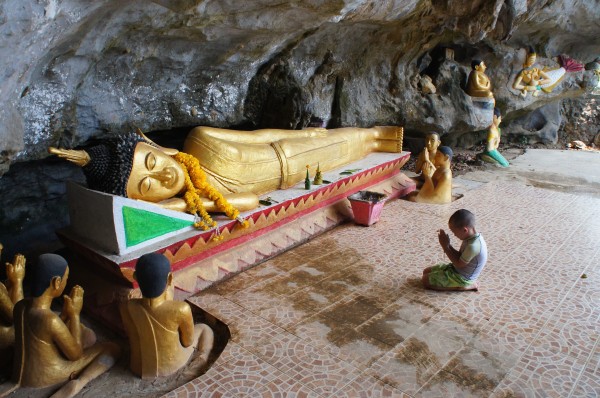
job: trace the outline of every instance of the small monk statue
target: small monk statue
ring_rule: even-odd
[[[360,159],[373,152],[402,152],[402,127],[345,128],[328,130],[321,128],[311,128],[303,130],[289,130],[267,129],[252,131],[238,131],[207,127],[197,127],[190,132],[184,144],[183,152],[158,146],[142,134],[129,133],[83,151],[49,148],[49,152],[82,166],[89,188],[120,196],[152,202],[173,210],[187,211],[207,219],[205,227],[217,226],[204,212],[219,211],[234,219],[238,219],[240,211],[249,210],[258,206],[258,195],[278,189],[285,189],[303,181],[306,165],[324,164],[320,170],[327,171]]]
[[[452,149],[446,146],[440,146],[437,150],[433,164],[430,162],[424,162],[423,171],[424,182],[421,188],[416,195],[409,198],[412,200],[421,203],[430,203],[439,204],[450,203],[452,200],[452,173],[450,165],[453,154]]]
[[[492,88],[491,81],[485,73],[485,71],[487,68],[484,62],[478,59],[474,59],[471,64],[472,68],[468,78],[466,89],[467,94],[473,97],[493,98]]]
[[[74,396],[89,382],[112,367],[120,355],[120,346],[111,342],[96,343],[94,333],[80,323],[80,313],[83,303],[83,288],[74,285],[69,296],[65,295],[62,312],[59,316],[51,310],[52,301],[62,295],[65,289],[69,273],[69,267],[64,258],[55,254],[43,254],[39,258],[31,279],[31,297],[19,301],[14,308],[15,336],[15,359],[13,365],[13,381],[22,387],[47,387],[67,382],[52,397],[61,398]]]
[[[15,336],[14,332],[13,313],[14,304],[23,299],[23,281],[25,273],[25,257],[20,254],[16,254],[12,263],[6,263],[6,268],[7,280],[6,285],[0,282],[0,368],[3,373],[10,373],[11,362]],[[3,248],[2,244],[0,244],[0,254]]]
[[[534,66],[537,58],[537,55],[533,47],[528,47],[526,56],[526,60],[523,65],[523,69],[519,72],[513,84],[513,88],[520,91],[520,95],[524,98],[526,97],[528,92],[532,91],[532,96],[537,97],[543,85],[551,83],[551,79],[544,71],[539,68]]]
[[[494,108],[493,122],[488,131],[486,148],[484,152],[479,155],[481,159],[486,162],[496,164],[502,167],[508,167],[509,165],[508,161],[502,156],[498,150],[501,136],[501,132],[499,126],[502,120],[499,108]]]
[[[192,367],[199,368],[205,365],[214,343],[214,335],[211,328],[204,324],[194,324],[190,305],[185,302],[172,300],[172,276],[170,262],[163,254],[149,253],[140,257],[136,264],[134,276],[139,285],[143,298],[130,300],[120,305],[120,313],[131,345],[130,370],[143,379],[154,379],[171,375],[187,364],[195,350],[200,351]]]
[[[429,133],[426,137],[426,144],[424,148],[419,155],[416,162],[415,169],[415,173],[421,173],[421,179],[423,176],[423,168],[426,163],[430,163],[433,167],[433,160],[434,160],[439,146],[441,142],[438,133]]]

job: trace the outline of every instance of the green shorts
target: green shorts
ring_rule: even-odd
[[[451,288],[468,287],[472,286],[475,281],[472,281],[465,278],[456,271],[451,263],[446,264],[436,264],[428,275],[430,285],[438,287],[447,287]]]

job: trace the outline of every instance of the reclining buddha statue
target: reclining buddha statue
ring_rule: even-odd
[[[249,210],[259,205],[257,196],[278,189],[285,189],[293,186],[304,179],[307,165],[316,167],[319,163],[321,171],[328,171],[360,159],[373,152],[401,152],[403,131],[401,127],[385,127],[367,128],[339,128],[335,129],[311,128],[303,130],[266,129],[251,131],[240,131],[198,126],[192,130],[185,141],[182,153],[175,149],[161,147],[151,141],[140,132],[124,134],[102,144],[83,150],[70,150],[49,148],[49,152],[82,166],[89,188],[107,193],[156,203],[166,208],[198,214],[204,221],[200,222],[202,229],[207,229],[214,225],[206,212],[221,211],[233,219],[239,218],[239,211]]]

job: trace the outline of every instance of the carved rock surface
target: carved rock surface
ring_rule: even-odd
[[[331,127],[383,124],[404,125],[408,136],[419,137],[430,131],[459,136],[487,129],[488,117],[474,108],[464,89],[472,58],[484,59],[494,86],[496,101],[507,123],[564,98],[587,97],[598,81],[591,71],[569,73],[552,93],[521,99],[510,87],[524,60],[524,45],[536,46],[539,64],[556,67],[553,57],[563,52],[585,64],[600,55],[600,40],[597,34],[600,6],[588,0],[477,0],[466,2],[443,0],[367,0],[280,2],[265,0],[162,0],[135,2],[112,0],[4,0],[0,5],[0,90],[0,176],[16,163],[45,159],[48,145],[74,147],[137,127],[145,131],[166,132],[201,125],[244,128],[279,127],[296,129],[315,123]],[[2,176],[0,207],[22,199],[36,206],[36,200],[15,189],[14,193]],[[437,93],[422,93],[419,83],[423,75],[430,76]],[[531,137],[531,141],[546,141],[558,132],[545,131]],[[9,171],[10,178],[17,180],[35,167]],[[0,229],[10,235],[15,227],[2,219]],[[32,215],[30,223],[41,221]],[[30,190],[40,190],[33,182]],[[19,228],[29,228],[25,221]]]

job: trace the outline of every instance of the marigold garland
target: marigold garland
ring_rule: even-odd
[[[212,219],[202,204],[202,197],[206,197],[215,202],[215,204],[218,210],[225,213],[230,219],[234,219],[241,223],[245,229],[248,225],[248,221],[241,218],[238,210],[226,201],[223,195],[219,192],[206,181],[206,176],[197,159],[186,153],[180,152],[173,156],[183,167],[186,191],[184,197],[187,206],[187,210],[192,214],[196,216],[196,220],[194,224],[194,228],[205,230],[216,227],[217,223]],[[222,237],[217,229],[215,240],[220,240]]]

